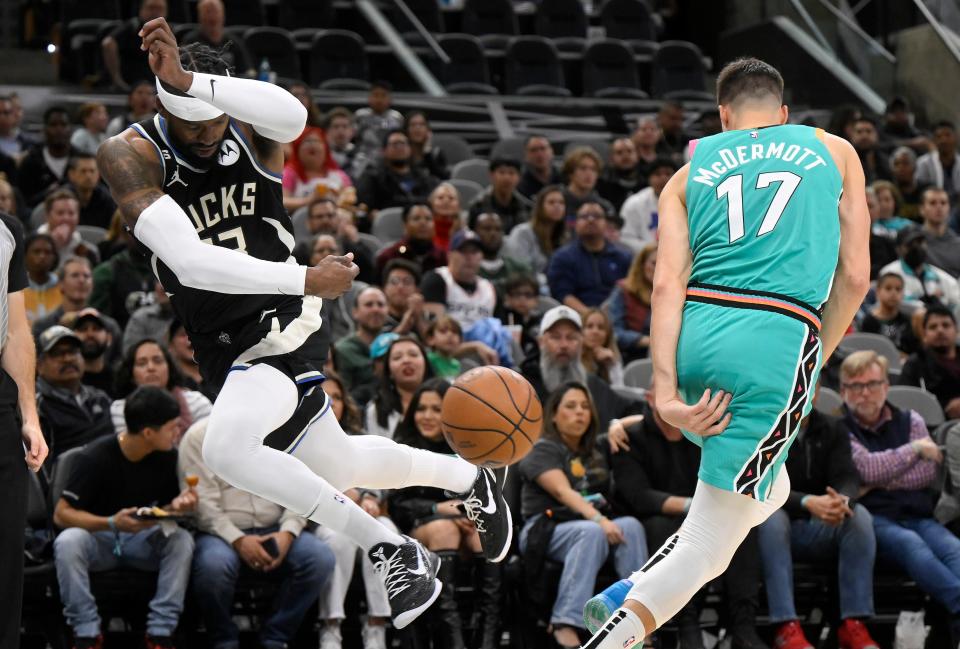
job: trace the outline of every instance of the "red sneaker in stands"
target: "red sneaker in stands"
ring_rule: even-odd
[[[83,637],[79,636],[75,637],[73,648],[76,649],[103,649],[103,635],[99,634],[97,637]]]
[[[171,636],[155,636],[147,634],[146,639],[146,649],[176,649]]]
[[[845,619],[838,630],[838,639],[840,649],[879,649],[878,643],[873,640],[864,624],[860,621],[856,619]]]
[[[807,639],[798,620],[793,620],[780,626],[776,634],[773,645],[775,649],[813,649],[812,645]]]

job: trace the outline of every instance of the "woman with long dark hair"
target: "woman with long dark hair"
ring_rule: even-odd
[[[538,275],[545,274],[551,255],[566,242],[568,232],[565,223],[566,205],[562,185],[550,185],[545,187],[536,195],[535,202],[530,221],[514,226],[504,244],[504,255],[525,260]]]
[[[376,394],[367,405],[365,413],[365,428],[367,433],[393,438],[395,429],[406,412],[416,390],[425,380],[433,378],[434,374],[427,357],[426,349],[416,340],[408,336],[402,336],[390,343],[385,356],[385,365]]]
[[[414,110],[406,114],[405,119],[404,129],[409,141],[411,149],[411,163],[421,167],[431,175],[442,180],[448,179],[450,174],[448,165],[444,152],[433,145],[432,138],[433,134],[428,120],[425,113],[419,110]]]
[[[618,349],[610,316],[604,311],[597,308],[591,308],[583,316],[583,345],[581,355],[581,359],[587,372],[595,374],[612,386],[622,386],[624,377],[622,360]]]
[[[521,489],[524,524],[520,536],[520,550],[525,553],[543,548],[530,548],[531,535],[546,548],[545,556],[564,565],[550,621],[554,638],[561,647],[577,647],[580,643],[577,631],[584,628],[582,613],[587,600],[593,595],[591,588],[609,553],[613,552],[617,574],[624,579],[647,560],[648,553],[643,527],[635,517],[619,515],[612,497],[611,473],[604,451],[596,445],[599,425],[596,409],[587,387],[579,382],[567,382],[551,393],[544,408],[542,436],[518,466],[523,481]],[[543,533],[546,524],[553,528],[549,533]]]

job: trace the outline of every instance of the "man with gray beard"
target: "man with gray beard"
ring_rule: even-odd
[[[602,434],[609,435],[613,452],[620,447],[626,448],[626,431],[618,419],[642,412],[642,403],[622,397],[597,375],[588,372],[581,361],[583,338],[581,317],[575,310],[565,305],[560,305],[547,311],[542,318],[539,331],[538,345],[524,361],[521,366],[522,373],[535,389],[543,404],[552,391],[567,381],[577,381],[587,385],[597,409]]]

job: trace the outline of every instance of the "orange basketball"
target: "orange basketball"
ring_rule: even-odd
[[[442,406],[443,431],[448,443],[461,457],[474,464],[491,468],[498,468],[515,463],[525,457],[541,434],[543,413],[541,404],[532,386],[517,372],[500,366],[484,366],[469,371],[457,378],[445,395]]]

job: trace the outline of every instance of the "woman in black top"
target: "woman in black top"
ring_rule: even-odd
[[[483,557],[476,527],[464,514],[458,499],[450,499],[441,488],[415,486],[396,490],[389,497],[390,514],[401,530],[423,543],[429,550],[438,554],[442,562],[438,576],[443,584],[443,590],[432,609],[433,645],[436,649],[463,649],[462,624],[454,594],[461,555],[475,557],[480,596],[478,605],[483,619],[482,649],[492,649],[499,645],[500,589],[500,564],[486,562]],[[443,397],[451,385],[445,379],[431,379],[422,384],[413,397],[403,419],[397,427],[394,437],[396,442],[432,452],[450,454],[452,450],[444,437],[441,424],[441,409]],[[420,634],[425,632],[423,625],[418,625]]]

